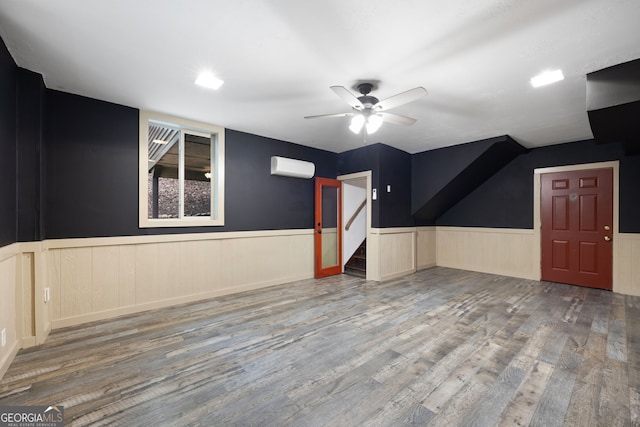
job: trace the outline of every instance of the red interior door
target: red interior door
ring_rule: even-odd
[[[612,169],[596,169],[588,170],[541,174],[541,214],[542,276],[544,280],[612,290],[612,261],[613,211],[613,176]]]
[[[319,278],[342,273],[342,220],[341,216],[342,208],[341,181],[327,178],[315,178],[315,235],[314,239],[315,253],[315,277]]]

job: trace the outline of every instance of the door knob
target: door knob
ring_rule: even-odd
[[[611,241],[611,237],[607,236],[604,236],[604,240],[607,241]]]
[[[610,230],[610,226],[606,225],[604,226],[604,230],[609,231]]]

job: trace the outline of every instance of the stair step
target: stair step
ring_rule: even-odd
[[[351,257],[344,267],[344,273],[350,275],[363,278],[366,278],[366,239],[359,247]]]
[[[353,276],[362,278],[366,278],[366,270],[351,267],[345,266],[344,274],[345,272],[345,274]]]
[[[347,266],[352,266],[356,268],[366,268],[366,260],[357,260],[351,259],[345,264],[345,268]]]

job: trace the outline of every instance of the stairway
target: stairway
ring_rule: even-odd
[[[344,266],[344,273],[348,275],[359,277],[365,279],[366,277],[366,238],[358,248],[353,255]]]

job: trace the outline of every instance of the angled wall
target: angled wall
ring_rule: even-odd
[[[418,225],[431,225],[435,223],[436,219],[491,176],[520,154],[525,153],[526,149],[507,136],[502,136],[476,142],[415,154],[412,159],[412,212]]]
[[[587,107],[588,115],[594,137],[597,143],[625,142],[627,155],[640,154],[640,122],[638,118],[640,114],[640,58],[639,59],[620,64],[587,74]]]

